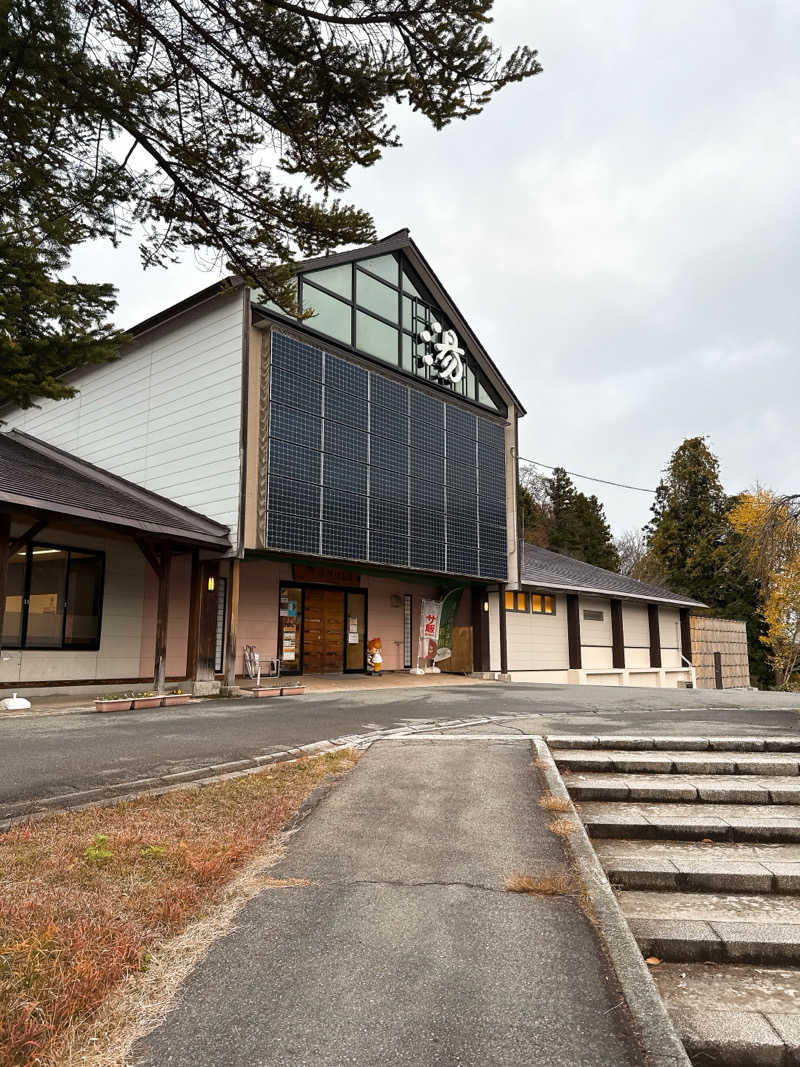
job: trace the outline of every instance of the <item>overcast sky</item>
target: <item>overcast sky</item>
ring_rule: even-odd
[[[687,436],[708,434],[730,492],[761,482],[781,491],[800,491],[798,408],[800,320],[800,4],[795,0],[671,0],[606,0],[601,5],[579,0],[496,0],[494,36],[506,46],[523,41],[539,49],[543,74],[502,92],[481,116],[438,133],[407,110],[397,114],[404,145],[369,170],[353,174],[351,200],[373,212],[379,236],[406,226],[529,411],[520,424],[520,455],[575,471],[653,488],[672,450]],[[76,273],[85,280],[112,280],[119,289],[119,323],[129,325],[212,281],[189,252],[180,266],[141,274],[134,243],[120,250],[89,248],[75,256]],[[616,532],[647,521],[650,496],[577,481],[579,488],[598,492]]]

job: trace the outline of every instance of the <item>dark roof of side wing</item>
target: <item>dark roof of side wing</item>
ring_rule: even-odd
[[[146,535],[153,534],[170,539],[221,550],[230,548],[228,528],[200,514],[18,430],[0,434],[0,501],[25,509],[48,512],[60,516],[94,521]]]
[[[607,595],[622,598],[664,603],[682,607],[707,607],[702,602],[658,586],[653,585],[529,544],[522,544],[521,584],[545,587],[549,589]]]

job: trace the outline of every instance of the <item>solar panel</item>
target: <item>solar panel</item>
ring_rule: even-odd
[[[503,427],[484,417],[272,330],[268,472],[267,547],[296,552],[499,579],[506,577],[505,488],[505,439]]]

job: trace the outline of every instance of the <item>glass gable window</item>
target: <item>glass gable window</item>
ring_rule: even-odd
[[[36,543],[16,552],[9,562],[9,579],[3,628],[3,646],[10,648],[55,649],[97,649],[99,645],[104,562],[104,553]]]
[[[393,322],[397,322],[398,312],[398,295],[397,290],[373,278],[359,269],[356,273],[356,301],[359,306],[380,315]]]
[[[356,347],[382,360],[396,365],[397,359],[398,331],[370,315],[358,310],[356,318]]]
[[[307,284],[304,288],[304,310],[313,309],[315,314],[307,320],[307,324],[315,329],[347,344],[351,344],[352,322],[351,305]]]
[[[303,310],[315,312],[303,323],[310,328],[360,352],[383,361],[406,373],[422,378],[450,393],[491,410],[503,412],[503,405],[497,400],[490,384],[477,368],[461,337],[457,335],[464,373],[458,382],[439,378],[433,365],[434,345],[442,343],[443,332],[452,329],[452,324],[419,283],[412,281],[410,263],[399,253],[361,259],[299,274],[299,300]],[[430,333],[426,340],[419,337],[422,330]]]
[[[352,299],[352,267],[349,263],[305,274],[304,279],[341,296],[348,300]]]

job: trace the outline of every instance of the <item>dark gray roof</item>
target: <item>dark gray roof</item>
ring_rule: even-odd
[[[156,534],[163,538],[225,550],[230,547],[228,528],[202,515],[22,432],[15,430],[0,434],[0,501],[27,510],[94,521],[144,534]]]
[[[665,588],[645,583],[530,544],[522,544],[521,581],[523,585],[534,586],[549,589],[601,594],[620,598],[669,603],[677,606],[694,607],[706,607],[703,603]]]

